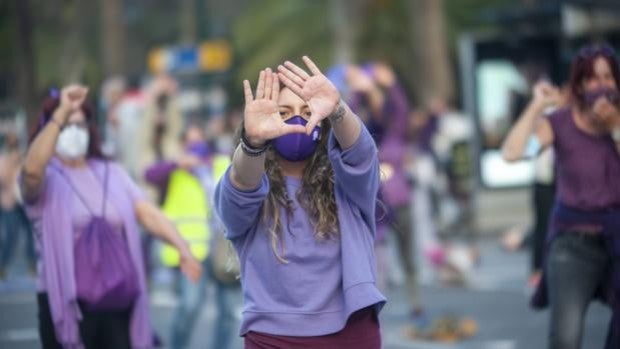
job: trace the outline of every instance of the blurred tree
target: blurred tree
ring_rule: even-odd
[[[248,78],[254,81],[259,69],[269,66],[273,68],[287,58],[299,63],[300,56],[310,54],[324,70],[335,62],[346,60],[361,61],[380,59],[394,66],[415,99],[424,99],[419,86],[450,95],[454,89],[455,42],[460,31],[480,28],[479,11],[508,3],[508,0],[441,0],[437,3],[430,0],[313,0],[266,0],[262,1],[234,0],[184,0],[180,2],[165,0],[102,0],[94,2],[74,0],[49,0],[43,1],[15,0],[0,2],[0,41],[4,50],[0,62],[0,99],[14,101],[27,90],[29,94],[38,95],[48,86],[78,80],[88,84],[95,90],[102,78],[111,74],[141,74],[145,72],[146,55],[153,46],[177,44],[183,39],[183,32],[195,32],[197,41],[217,37],[229,37],[234,48],[234,69],[230,74],[234,99],[240,96],[241,79]],[[194,29],[182,29],[182,13],[189,15],[191,7],[197,8]],[[14,87],[13,81],[30,86],[22,90]],[[427,54],[426,63],[420,63],[417,57]],[[444,43],[435,42],[437,36],[446,38]],[[431,57],[442,57],[443,63]],[[439,34],[422,34],[426,31]],[[446,25],[440,24],[443,17]]]
[[[249,5],[235,20],[233,33],[237,63],[235,79],[238,86],[243,78],[256,79],[255,75],[262,68],[276,64],[285,59],[295,59],[304,54],[311,54],[323,68],[347,59],[353,62],[372,60],[382,60],[394,66],[416,103],[426,103],[433,95],[454,100],[457,88],[455,48],[458,36],[462,31],[485,28],[478,18],[482,10],[510,3],[506,0],[367,0],[362,1],[340,0],[303,1],[299,0],[269,0]]]
[[[123,8],[124,0],[100,0],[99,2],[101,16],[99,33],[101,37],[101,54],[103,62],[103,72],[105,76],[122,75],[125,71],[125,63],[124,59],[125,47],[124,39],[126,34],[123,12]]]
[[[359,31],[359,27],[362,23],[360,20],[360,10],[367,5],[368,1],[344,0],[330,0],[328,9],[331,15],[331,25],[333,41],[333,64],[339,64],[348,63],[356,60],[356,51],[355,47],[357,36]]]
[[[236,65],[233,74],[233,85],[237,90],[230,93],[233,99],[241,97],[241,81],[248,78],[254,86],[259,70],[269,67],[274,68],[286,59],[302,64],[300,57],[305,54],[310,55],[320,67],[327,67],[332,61],[332,33],[330,25],[330,14],[328,10],[328,1],[324,0],[310,1],[290,0],[267,0],[258,2],[250,2],[234,21],[232,35]]]
[[[18,79],[17,89],[18,91],[19,101],[25,108],[27,115],[31,115],[35,113],[36,79],[36,70],[34,53],[33,48],[33,40],[34,42],[32,23],[29,0],[15,0],[18,27],[17,31],[18,43],[21,63],[20,68],[21,79]]]
[[[412,32],[411,39],[413,54],[411,68],[408,73],[422,83],[414,88],[415,99],[425,108],[433,98],[439,98],[445,101],[453,100],[455,92],[455,78],[450,60],[450,51],[446,34],[444,0],[415,0],[410,3],[411,28]]]
[[[197,43],[197,29],[196,0],[180,0],[180,14],[181,42],[188,44]]]

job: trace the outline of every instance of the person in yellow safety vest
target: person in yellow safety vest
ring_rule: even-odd
[[[225,349],[229,347],[235,323],[234,306],[241,301],[238,291],[238,283],[224,283],[214,277],[211,259],[212,240],[216,234],[220,234],[216,216],[212,216],[212,190],[218,177],[222,175],[230,163],[230,155],[213,154],[208,146],[203,128],[198,124],[190,124],[183,132],[182,141],[185,152],[177,161],[161,161],[148,168],[145,174],[146,180],[151,184],[158,187],[163,194],[163,211],[176,225],[180,233],[188,243],[194,256],[203,262],[204,272],[199,282],[194,285],[180,277],[176,278],[178,284],[176,288],[179,302],[172,323],[170,345],[172,349],[186,348],[190,342],[192,330],[206,300],[206,287],[209,282],[215,286],[215,300],[218,312],[212,334],[212,348]],[[164,245],[160,254],[162,265],[174,268],[178,275],[179,255],[168,246]]]

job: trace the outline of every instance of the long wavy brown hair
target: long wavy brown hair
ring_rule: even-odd
[[[314,153],[310,158],[304,172],[302,179],[302,184],[296,195],[297,200],[308,215],[311,223],[315,229],[315,236],[317,240],[337,239],[339,232],[339,225],[334,190],[334,173],[327,152],[327,145],[328,137],[331,126],[328,119],[323,119],[321,126],[321,139]],[[281,209],[283,207],[289,219],[292,215],[293,211],[292,201],[287,194],[284,176],[277,159],[278,156],[273,148],[269,146],[266,156],[265,168],[270,184],[270,190],[261,211],[261,223],[266,225],[270,236],[272,250],[278,260],[283,263],[289,262],[281,256],[285,249],[282,235],[283,231],[281,217]],[[237,132],[237,146],[240,141],[241,130],[244,126],[242,122]]]

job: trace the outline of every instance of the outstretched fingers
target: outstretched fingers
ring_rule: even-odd
[[[273,73],[272,93],[271,100],[277,103],[278,103],[279,98],[280,86],[278,75],[279,74]]]
[[[246,105],[253,101],[253,96],[251,88],[250,83],[248,80],[244,80],[243,83],[243,88],[244,92],[245,102]]]
[[[312,73],[314,75],[322,75],[321,71],[319,69],[311,59],[307,56],[303,56],[302,59],[308,68]]]
[[[291,71],[298,76],[304,81],[310,78],[310,75],[304,70],[290,61],[285,61],[284,63],[284,67]]]
[[[282,65],[278,65],[278,70],[279,74],[286,76],[287,78],[298,86],[301,87],[304,85],[305,81],[303,78],[296,73],[290,69]]]
[[[271,99],[272,91],[273,85],[272,87],[273,81],[273,77],[274,75],[269,67],[265,71],[265,87],[264,98],[268,100]]]
[[[266,75],[264,70],[261,70],[259,75],[259,79],[257,87],[255,99],[262,99],[264,98],[265,86],[265,75]]]
[[[318,116],[313,112],[312,111],[312,115],[308,121],[307,126],[306,124],[304,132],[308,135],[310,135],[316,126],[320,123],[321,119],[319,116]]]
[[[288,88],[294,93],[303,99],[302,94],[302,88],[297,84],[287,77],[287,76],[280,72],[281,73],[278,73],[279,80]]]

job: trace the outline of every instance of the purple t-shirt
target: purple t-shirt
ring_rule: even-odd
[[[328,152],[335,176],[335,192],[340,230],[338,239],[318,240],[306,213],[299,205],[295,196],[301,184],[296,178],[286,178],[286,189],[294,207],[291,217],[287,217],[284,208],[280,210],[284,244],[278,243],[278,252],[289,263],[285,264],[278,261],[273,252],[268,228],[272,222],[263,223],[260,216],[262,205],[269,192],[270,184],[267,176],[263,175],[260,185],[253,191],[240,191],[233,186],[230,180],[230,167],[218,184],[215,193],[215,207],[226,228],[226,237],[231,239],[239,256],[244,299],[244,309],[240,332],[241,336],[250,331],[279,335],[298,336],[319,336],[338,332],[344,327],[350,314],[365,307],[377,305],[377,312],[385,302],[375,283],[375,262],[374,249],[375,223],[375,204],[379,183],[377,150],[368,131],[364,127],[356,144],[345,150],[340,149],[334,136],[330,134]]]
[[[550,116],[549,120],[554,134],[554,145],[557,174],[557,199],[565,205],[587,211],[599,210],[620,205],[620,159],[615,144],[610,135],[591,135],[579,129],[575,123],[572,111],[568,108],[559,110]]]
[[[381,187],[382,198],[389,207],[393,209],[404,207],[410,203],[412,194],[412,190],[411,185],[408,180],[405,168],[405,164],[407,153],[410,149],[406,143],[400,139],[386,135],[384,138],[379,150],[379,158],[382,166],[384,178]]]
[[[76,240],[79,236],[79,232],[84,229],[92,217],[91,212],[100,215],[102,211],[103,193],[103,178],[98,178],[90,167],[73,168],[64,166],[62,170],[86,202],[81,201],[75,192],[71,190],[72,196],[66,199],[67,207],[72,213],[71,218]],[[34,202],[28,202],[25,206],[27,214],[33,225],[33,231],[35,238],[35,246],[38,252],[41,253],[41,231],[42,217],[46,204],[46,196],[47,188],[45,180],[39,196]],[[109,181],[121,181],[122,185],[131,201],[135,202],[145,199],[144,194],[130,178],[117,164],[109,164]],[[109,223],[118,231],[123,231],[123,225],[122,218],[117,209],[112,204],[110,200],[106,200],[105,216]],[[45,267],[42,262],[43,258],[39,257],[37,291],[45,291]]]

